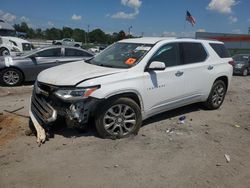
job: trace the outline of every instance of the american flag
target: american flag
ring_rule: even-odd
[[[187,11],[186,14],[186,21],[190,22],[192,25],[193,26],[194,26],[196,22],[194,17],[191,15],[189,11]]]

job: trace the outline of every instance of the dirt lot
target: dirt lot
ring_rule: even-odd
[[[192,187],[205,187],[250,188],[250,81],[250,77],[233,77],[232,85],[221,109],[214,111],[206,111],[198,105],[192,105],[159,115],[146,121],[137,136],[119,140],[106,140],[98,138],[93,131],[85,134],[81,134],[73,130],[63,130],[56,133],[55,138],[40,147],[35,143],[35,137],[28,137],[24,135],[24,131],[27,127],[28,122],[27,115],[32,86],[25,86],[14,88],[6,88],[0,87],[0,121],[0,187],[87,187]],[[186,115],[186,120],[184,124],[178,124],[178,118],[182,115]],[[19,116],[3,111],[7,110],[13,110],[23,108],[16,112]],[[230,155],[230,162],[226,161],[224,154]]]

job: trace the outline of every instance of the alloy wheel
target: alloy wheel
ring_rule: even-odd
[[[19,74],[15,71],[11,70],[7,71],[3,74],[3,80],[6,84],[11,85],[15,85],[19,82],[20,78]]]
[[[245,69],[243,71],[243,76],[247,76],[248,75],[248,71],[249,70]]]
[[[133,130],[136,125],[136,114],[134,110],[129,106],[125,104],[116,104],[118,105],[111,106],[106,112],[103,119],[104,128],[109,134],[113,135],[117,135],[124,136],[129,134]]]
[[[212,98],[212,102],[214,106],[219,106],[223,101],[223,100],[225,93],[225,89],[222,84],[218,84],[215,88],[213,92]]]

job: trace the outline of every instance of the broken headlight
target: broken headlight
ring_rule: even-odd
[[[60,89],[55,92],[55,95],[60,98],[64,100],[76,100],[88,98],[94,91],[100,88],[99,86],[93,86],[95,87],[84,88],[68,89]]]

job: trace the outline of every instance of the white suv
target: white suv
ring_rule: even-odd
[[[85,127],[91,117],[94,117],[97,131],[101,137],[106,138],[114,137],[119,138],[133,134],[137,134],[144,119],[159,113],[196,102],[204,102],[205,106],[210,109],[216,109],[220,107],[223,102],[224,98],[232,77],[232,59],[229,55],[222,42],[205,40],[177,38],[137,38],[135,39],[126,39],[118,42],[112,45],[96,56],[92,59],[85,61],[76,62],[48,69],[40,73],[34,87],[30,113],[31,119],[37,130],[39,141],[45,141],[44,130],[48,130],[59,117],[63,117],[68,125],[79,127]]]

